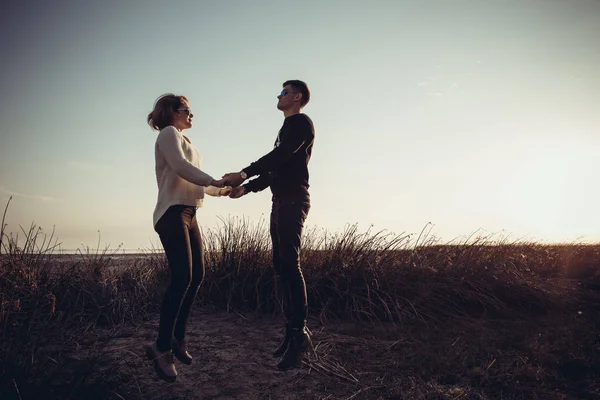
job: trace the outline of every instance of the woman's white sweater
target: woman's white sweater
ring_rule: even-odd
[[[155,146],[155,169],[158,188],[158,197],[153,216],[153,223],[155,227],[161,217],[171,205],[184,205],[202,207],[204,193],[218,197],[221,189],[210,185],[214,178],[201,170],[201,162],[200,155],[191,141],[173,126],[167,126],[159,132]]]

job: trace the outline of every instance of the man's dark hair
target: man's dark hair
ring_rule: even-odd
[[[310,91],[306,83],[300,80],[289,80],[285,82],[284,82],[282,86],[284,87],[287,85],[293,86],[292,87],[294,91],[302,94],[302,96],[301,105],[304,106],[309,102],[310,98]]]

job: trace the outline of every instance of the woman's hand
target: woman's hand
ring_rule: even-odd
[[[219,192],[219,196],[229,196],[232,191],[232,188],[229,186],[225,186],[221,188],[220,188]]]

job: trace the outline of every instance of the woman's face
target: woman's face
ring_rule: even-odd
[[[173,112],[173,126],[182,132],[184,129],[188,129],[192,127],[192,121],[193,115],[190,108],[189,103],[183,101],[181,105],[177,111]]]

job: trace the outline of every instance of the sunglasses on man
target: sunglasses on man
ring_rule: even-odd
[[[294,94],[298,92],[293,92],[286,90],[288,89],[283,89],[280,94],[281,97],[283,97],[287,95],[289,93],[294,93]]]

